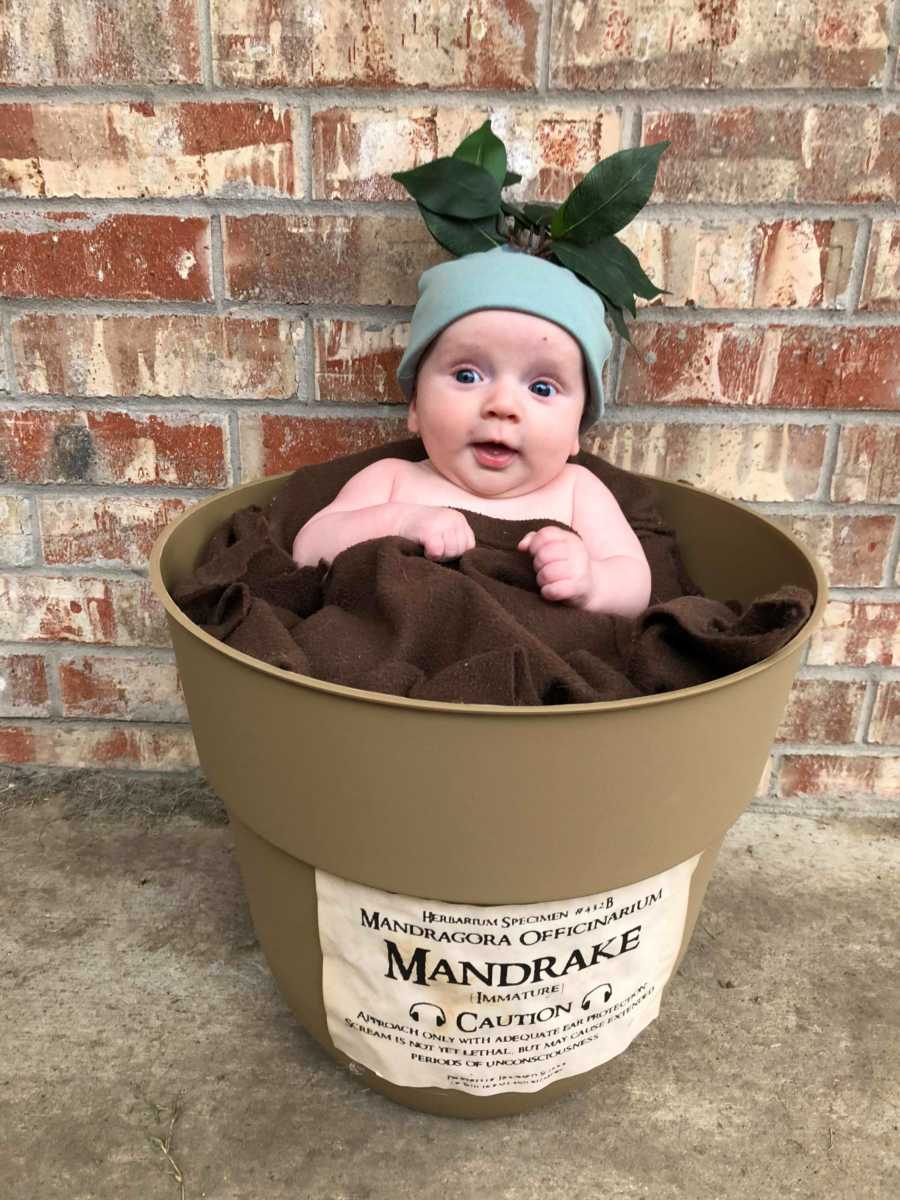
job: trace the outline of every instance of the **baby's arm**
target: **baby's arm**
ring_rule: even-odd
[[[452,509],[390,501],[399,460],[387,458],[376,461],[352,476],[331,503],[307,521],[300,529],[293,542],[292,555],[299,566],[316,565],[323,560],[330,564],[341,551],[366,540],[393,535],[403,536],[422,543],[429,558],[455,558],[474,545],[474,536],[463,515]]]
[[[651,571],[639,541],[611,492],[593,473],[579,467],[573,467],[577,474],[573,490],[573,527],[579,537],[557,528],[547,527],[526,536],[518,546],[532,554],[542,595],[549,600],[566,602],[589,611],[635,617],[648,606],[651,588]]]
[[[640,542],[610,490],[592,473],[585,469],[576,480],[572,525],[584,541],[591,561],[593,588],[587,608],[592,611],[616,613],[627,616],[636,616],[648,606],[651,590],[651,571]]]

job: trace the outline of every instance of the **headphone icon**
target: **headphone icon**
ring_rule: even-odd
[[[443,1009],[437,1005],[426,1002],[419,1002],[412,1005],[409,1010],[409,1016],[417,1023],[420,1019],[419,1014],[417,1010],[423,1007],[427,1007],[435,1009],[437,1013],[435,1020],[436,1026],[440,1027],[446,1024],[446,1016]]]
[[[608,1002],[612,995],[612,985],[608,982],[604,982],[589,991],[583,998],[580,1006],[582,1010],[587,1011],[590,1007],[590,998],[597,990],[604,989],[601,998],[603,1003]]]

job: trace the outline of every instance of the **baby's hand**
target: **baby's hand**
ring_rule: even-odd
[[[590,593],[592,580],[590,559],[584,543],[577,533],[547,525],[540,530],[528,532],[518,545],[517,549],[531,553],[537,581],[543,598],[548,601],[569,603],[577,607],[583,605]]]
[[[474,534],[464,515],[457,510],[443,507],[422,506],[403,521],[398,535],[423,544],[426,557],[437,560],[458,558],[466,551],[473,548],[476,543]]]

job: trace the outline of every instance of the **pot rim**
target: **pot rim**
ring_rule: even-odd
[[[167,544],[178,528],[202,509],[219,501],[225,496],[262,483],[288,479],[294,471],[248,481],[216,493],[193,505],[164,527],[154,543],[149,562],[149,577],[154,591],[169,617],[195,638],[239,663],[289,684],[327,693],[353,701],[461,715],[553,717],[583,715],[600,711],[617,711],[673,702],[731,685],[764,671],[794,654],[813,634],[821,622],[828,600],[828,581],[816,557],[791,534],[747,505],[690,484],[645,474],[640,477],[671,487],[687,489],[748,513],[793,545],[812,569],[816,582],[816,596],[808,620],[786,644],[773,654],[745,668],[703,683],[665,692],[616,700],[538,706],[483,704],[470,704],[412,698],[350,687],[280,668],[231,647],[209,634],[186,616],[173,599],[162,578],[161,560]]]

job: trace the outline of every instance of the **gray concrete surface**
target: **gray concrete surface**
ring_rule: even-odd
[[[8,1200],[179,1200],[201,1200],[408,1200],[651,1200],[790,1197],[864,1200],[900,1196],[900,1019],[898,1015],[898,822],[873,819],[816,819],[749,813],[728,836],[691,949],[665,997],[661,1017],[590,1086],[528,1116],[477,1123],[429,1117],[399,1107],[360,1086],[303,1032],[280,999],[254,938],[228,831],[217,803],[202,786],[152,779],[140,783],[93,776],[34,777],[21,773],[0,778],[0,1143],[0,1195]]]

